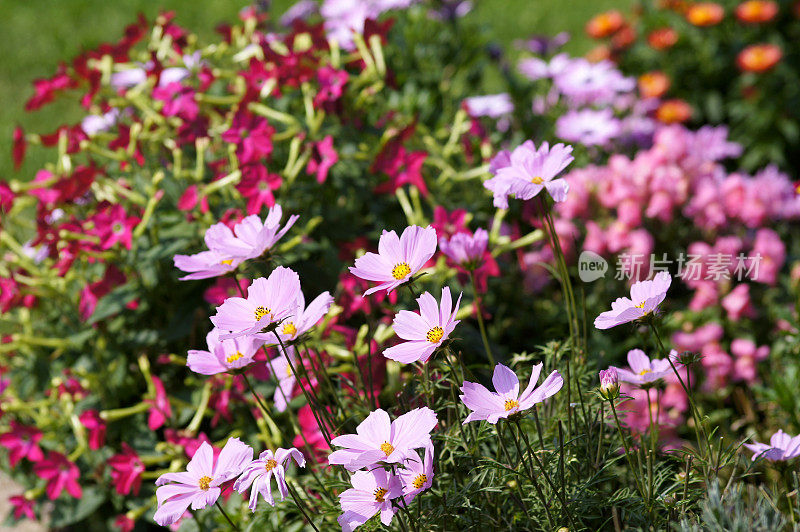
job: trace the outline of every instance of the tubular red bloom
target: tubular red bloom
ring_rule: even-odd
[[[678,40],[678,34],[674,29],[667,27],[654,30],[647,37],[648,44],[653,48],[657,50],[664,50],[670,48],[676,44]]]
[[[724,8],[719,4],[711,2],[702,2],[691,5],[686,12],[686,18],[689,23],[699,27],[707,27],[715,25],[721,22],[724,17]]]
[[[586,34],[593,38],[599,39],[611,36],[623,27],[625,20],[621,12],[614,10],[596,15],[590,19],[585,28]]]
[[[769,22],[777,15],[779,8],[776,2],[769,0],[748,0],[739,5],[734,12],[738,20],[744,23],[755,24]]]

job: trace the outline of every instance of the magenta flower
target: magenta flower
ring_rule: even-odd
[[[278,448],[274,454],[271,450],[262,451],[258,459],[252,461],[244,470],[233,486],[234,490],[243,493],[252,485],[250,492],[249,508],[254,512],[256,507],[259,493],[263,496],[267,503],[274,507],[271,485],[271,479],[274,475],[282,501],[289,494],[285,480],[285,468],[287,461],[292,457],[299,467],[305,467],[305,458],[301,452],[293,447],[289,449]]]
[[[152,406],[149,411],[148,422],[148,427],[152,430],[156,430],[162,426],[172,416],[171,406],[162,382],[160,378],[154,375],[152,379],[155,392],[155,398],[144,400]]]
[[[461,389],[460,399],[472,411],[462,424],[478,420],[486,420],[492,424],[496,424],[498,420],[526,410],[550,397],[559,391],[563,385],[563,379],[557,371],[553,371],[538,388],[534,388],[539,377],[543,364],[539,363],[533,366],[531,377],[528,387],[520,394],[519,387],[519,380],[514,372],[502,364],[496,364],[492,380],[496,392],[491,392],[485,387],[477,383],[465,381]]]
[[[213,447],[206,442],[202,443],[188,464],[185,472],[164,473],[154,483],[159,487],[156,491],[158,508],[153,517],[160,526],[167,526],[178,520],[190,505],[193,510],[202,509],[215,502],[221,494],[220,485],[239,475],[252,460],[253,450],[237,438],[230,438],[215,460]]]
[[[248,289],[247,298],[235,297],[228,298],[223,304],[216,309],[216,314],[210,318],[216,327],[232,333],[220,335],[222,339],[256,334],[273,324],[288,317],[296,312],[300,286],[299,276],[289,268],[278,267],[266,278],[255,279]]]
[[[756,443],[743,445],[755,453],[752,458],[754,462],[757,458],[763,457],[772,461],[780,461],[789,460],[800,455],[800,435],[793,437],[780,430],[779,430],[770,437],[770,444]]]
[[[396,333],[400,338],[407,341],[386,349],[383,353],[385,357],[403,363],[410,363],[418,361],[426,362],[429,358],[448,338],[460,320],[454,320],[460,305],[461,293],[454,308],[449,287],[442,288],[441,304],[437,304],[435,298],[428,292],[423,293],[417,300],[420,308],[420,314],[404,310],[400,310],[394,319],[393,326]]]
[[[650,359],[641,349],[634,349],[629,351],[627,357],[630,369],[614,368],[609,368],[616,370],[620,380],[633,384],[640,385],[653,382],[664,378],[672,372],[669,360],[663,359]],[[674,359],[677,357],[677,352],[673,350],[669,356]]]
[[[365,523],[379,511],[381,521],[384,525],[389,526],[397,509],[392,506],[392,499],[403,496],[403,487],[398,477],[381,468],[370,471],[357,471],[351,478],[352,487],[339,495],[341,507],[344,513],[337,519],[344,532],[351,532],[361,525]]]
[[[35,501],[33,499],[29,499],[23,494],[9,497],[8,501],[14,508],[14,519],[19,520],[25,517],[32,520],[37,520],[36,516],[34,512],[34,505]]]
[[[599,329],[607,329],[625,323],[640,319],[656,310],[659,304],[665,299],[666,293],[671,283],[671,275],[666,272],[659,272],[652,280],[637,282],[631,286],[631,298],[621,297],[612,303],[612,310],[601,313],[595,320],[595,327]]]
[[[349,268],[350,272],[359,278],[380,283],[364,292],[365,296],[384,289],[389,292],[408,281],[413,277],[433,255],[436,249],[436,231],[431,227],[410,226],[405,229],[400,237],[393,231],[383,231],[379,243],[377,254],[369,252],[356,259],[355,266]]]
[[[80,499],[82,495],[82,489],[78,481],[80,477],[80,470],[74,463],[68,460],[66,456],[57,452],[49,451],[46,459],[38,461],[34,466],[34,473],[41,478],[47,480],[46,493],[51,500],[56,500],[64,489],[73,497]]]
[[[122,453],[116,454],[109,458],[108,463],[111,469],[110,473],[116,492],[122,495],[126,495],[132,492],[137,496],[141,485],[142,474],[146,469],[135,450],[126,443],[122,443]]]
[[[0,435],[0,445],[8,449],[10,467],[14,468],[19,461],[23,458],[27,458],[30,462],[37,462],[43,459],[44,455],[37,443],[42,439],[42,432],[34,427],[29,427],[21,424],[14,420],[10,420],[10,425],[11,431]]]
[[[207,335],[206,339],[209,351],[199,350],[189,350],[187,358],[187,366],[194,372],[205,375],[213,375],[243,368],[251,363],[262,342],[252,337],[244,337],[221,340],[219,335],[223,332],[214,327]]]
[[[309,330],[327,313],[334,300],[330,293],[326,291],[318,296],[306,307],[305,304],[305,299],[301,291],[298,295],[297,302],[297,308],[294,315],[282,322],[279,331],[281,338],[284,342],[290,342],[296,339]]]
[[[483,185],[494,193],[494,205],[499,208],[508,208],[508,195],[514,195],[519,199],[528,200],[539,194],[545,188],[551,196],[557,202],[565,201],[569,186],[564,178],[552,179],[574,160],[572,156],[572,147],[560,143],[555,145],[551,148],[547,142],[542,143],[537,150],[533,141],[527,141],[513,150],[508,161],[509,165],[503,165],[499,158],[495,163],[496,172],[495,177],[486,181]]]
[[[79,416],[79,420],[84,427],[88,430],[88,445],[90,450],[97,450],[104,446],[106,433],[106,423],[100,416],[97,410],[90,409],[85,411]]]
[[[417,456],[413,456],[404,462],[405,468],[399,471],[399,476],[403,486],[404,501],[407,506],[419,493],[430,488],[434,474],[433,467],[433,446],[425,447],[423,460]]]
[[[453,235],[449,240],[444,238],[439,238],[439,246],[442,252],[455,263],[468,270],[475,269],[482,261],[488,244],[489,236],[488,232],[484,228],[480,228],[475,231],[474,236],[467,233],[460,232]]]
[[[403,463],[409,456],[413,457],[411,450],[431,445],[430,433],[438,422],[435,412],[427,407],[422,407],[410,411],[391,422],[388,413],[381,409],[374,410],[356,429],[357,434],[342,435],[332,440],[332,444],[345,448],[332,452],[328,458],[330,465],[344,465],[347,470],[354,471],[378,463]]]

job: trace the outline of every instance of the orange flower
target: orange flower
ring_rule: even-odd
[[[686,18],[688,22],[696,26],[703,27],[712,26],[718,24],[724,18],[724,8],[719,4],[711,2],[701,2],[690,6],[686,13]]]
[[[653,71],[641,75],[638,79],[639,92],[643,98],[661,98],[667,91],[671,84],[670,80],[662,71]]]
[[[776,2],[769,0],[747,0],[739,5],[735,10],[735,14],[738,20],[744,23],[764,23],[773,19],[777,14],[779,9]]]
[[[782,51],[778,46],[771,44],[755,44],[747,47],[741,51],[737,57],[737,64],[740,69],[744,71],[761,73],[771,69],[782,59]]]
[[[678,34],[673,28],[665,27],[653,31],[648,35],[647,40],[651,47],[657,50],[662,50],[667,49],[675,45],[678,39]]]
[[[585,56],[587,60],[593,63],[611,59],[611,51],[608,46],[603,45],[599,45],[594,48],[588,52]]]
[[[586,25],[585,31],[591,38],[600,39],[610,36],[617,32],[624,24],[624,18],[621,12],[615,10],[595,15]]]
[[[625,24],[611,39],[614,50],[622,50],[631,46],[636,41],[636,31],[629,25]]]
[[[677,99],[663,101],[656,111],[656,119],[665,124],[681,123],[690,119],[692,114],[692,109],[690,105],[683,100]]]
[[[657,7],[660,9],[670,10],[682,13],[686,11],[688,7],[688,2],[685,0],[659,0]]]

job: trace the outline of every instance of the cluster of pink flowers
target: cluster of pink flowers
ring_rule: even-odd
[[[209,443],[204,442],[197,448],[188,464],[185,472],[165,473],[156,480],[158,507],[153,519],[161,526],[171,525],[180,519],[191,505],[192,510],[202,509],[216,502],[225,489],[231,488],[243,494],[250,488],[250,510],[255,511],[259,493],[269,504],[274,506],[270,479],[275,478],[282,501],[288,493],[285,477],[286,462],[292,457],[299,467],[305,467],[305,458],[296,448],[278,449],[274,454],[269,450],[262,452],[257,459],[253,460],[253,449],[236,438],[230,438],[218,454]]]

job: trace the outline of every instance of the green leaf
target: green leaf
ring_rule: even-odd
[[[52,514],[51,513],[50,527],[55,528],[64,527],[78,522],[88,517],[94,513],[107,498],[100,489],[96,487],[84,488],[81,499],[65,498],[61,498],[56,501]]]

